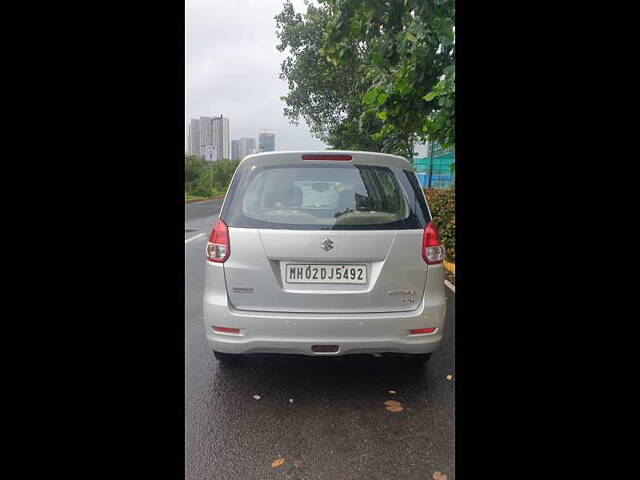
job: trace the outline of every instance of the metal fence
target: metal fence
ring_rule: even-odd
[[[423,188],[446,189],[450,189],[455,187],[455,172],[452,168],[455,162],[455,150],[441,151],[443,150],[430,149],[428,156],[423,158],[417,158],[413,160],[413,166],[420,184]]]

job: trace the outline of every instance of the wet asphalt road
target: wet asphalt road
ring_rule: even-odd
[[[449,382],[445,377],[454,373],[454,342],[455,294],[447,289],[449,300],[444,342],[425,367],[408,368],[392,357],[353,356],[329,358],[298,356],[257,355],[236,366],[222,366],[215,360],[205,340],[201,306],[204,275],[204,245],[222,204],[222,200],[185,204],[185,231],[185,240],[202,232],[206,235],[185,244],[185,474],[186,479],[356,479],[431,479],[435,470],[443,473],[451,480],[455,478],[455,406],[455,378]],[[384,402],[391,399],[400,401],[405,409],[397,414],[385,410]],[[271,463],[281,457],[286,462],[278,468],[272,468]]]

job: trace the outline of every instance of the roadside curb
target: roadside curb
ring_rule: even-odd
[[[222,199],[226,196],[224,195],[218,195],[220,196],[207,197],[190,199],[186,199],[185,198],[184,203],[190,203],[204,201],[218,199]]]
[[[455,275],[455,263],[447,262],[446,259],[443,263],[446,270],[454,275]]]

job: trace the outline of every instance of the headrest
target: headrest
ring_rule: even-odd
[[[343,212],[348,209],[355,211],[356,208],[355,193],[353,189],[342,190],[338,196],[337,209],[339,212]]]

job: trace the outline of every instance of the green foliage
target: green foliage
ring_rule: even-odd
[[[193,156],[187,156],[185,159],[185,195],[200,196],[205,197],[224,194],[239,163],[239,160],[224,160],[208,163],[204,161],[201,157]]]
[[[205,173],[206,166],[204,160],[196,156],[190,155],[185,157],[185,186],[186,190],[189,190],[188,186],[193,184],[199,178]]]
[[[430,210],[435,224],[438,229],[440,237],[446,249],[446,257],[448,261],[455,263],[455,190],[426,189],[425,192]]]
[[[295,124],[302,117],[309,124],[312,134],[334,147],[387,152],[413,157],[413,147],[417,141],[434,140],[446,147],[455,145],[455,77],[454,0],[319,0],[318,7],[308,3],[306,15],[295,13],[292,4],[287,0],[282,11],[276,18],[280,51],[288,50],[288,56],[281,65],[281,78],[288,82],[289,93],[281,99],[286,103],[284,114]]]
[[[222,194],[226,193],[227,188],[240,161],[238,160],[220,160],[210,164],[211,180],[215,194]]]
[[[295,13],[292,3],[287,0],[281,13],[275,17],[279,42],[278,51],[288,51],[288,57],[282,62],[280,78],[288,82],[289,92],[281,98],[285,102],[284,115],[296,126],[302,117],[308,125],[313,135],[337,149],[384,151],[385,142],[380,139],[374,139],[373,134],[381,129],[382,123],[375,113],[369,114],[361,99],[374,82],[366,76],[367,66],[370,62],[370,52],[360,46],[356,40],[348,44],[348,55],[344,54],[338,59],[329,58],[334,51],[323,43],[324,31],[331,19],[332,11],[328,6],[309,4],[305,15]]]
[[[454,2],[445,0],[319,0],[324,7],[328,7],[331,17],[325,29],[323,44],[328,60],[338,67],[349,60],[355,43],[368,53],[364,74],[373,84],[361,97],[367,113],[374,113],[382,122],[382,126],[373,139],[393,138],[404,143],[405,150],[410,153],[416,140],[434,140],[446,147],[455,145],[455,73]]]
[[[426,101],[431,101],[437,99],[437,105],[434,105],[432,113],[426,117],[423,126],[423,132],[429,139],[437,141],[445,148],[447,148],[455,146],[455,73],[438,82],[434,87],[433,91],[422,98]]]

